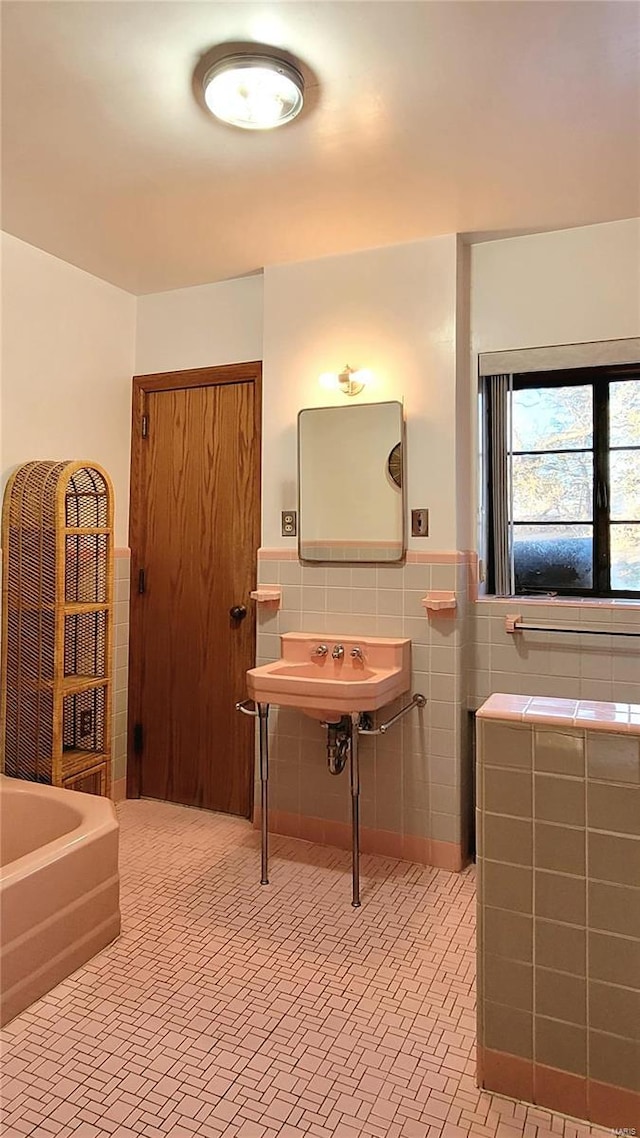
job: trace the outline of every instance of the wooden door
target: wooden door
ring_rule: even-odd
[[[131,516],[132,583],[131,592],[128,795],[146,796],[250,817],[252,811],[254,721],[236,712],[235,702],[246,697],[245,672],[255,664],[255,605],[248,594],[254,589],[260,528],[260,364],[234,366],[134,378]],[[245,606],[247,615],[241,620],[229,615],[233,606]]]

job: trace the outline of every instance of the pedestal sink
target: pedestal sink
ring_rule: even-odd
[[[367,637],[287,633],[281,636],[281,659],[247,671],[247,688],[249,695],[256,703],[298,707],[312,717],[333,722],[353,713],[377,710],[408,690],[411,678],[411,643],[409,639],[385,637]]]
[[[423,707],[426,699],[415,693],[411,702],[378,729],[362,728],[360,713],[380,709],[409,689],[411,676],[411,643],[409,639],[383,637],[325,636],[303,633],[288,633],[281,636],[281,659],[247,671],[247,690],[256,710],[249,709],[247,700],[236,704],[238,710],[258,717],[260,722],[260,753],[262,864],[261,884],[268,885],[268,725],[269,705],[294,706],[313,717],[334,725],[339,724],[349,752],[352,813],[352,906],[360,907],[359,855],[359,797],[360,791],[358,734],[380,734],[414,706]],[[337,731],[333,725],[328,731]]]

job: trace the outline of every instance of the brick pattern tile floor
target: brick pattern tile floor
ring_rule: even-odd
[[[340,851],[282,838],[272,841],[271,886],[259,887],[258,836],[245,821],[163,803],[140,801],[120,805],[123,930],[121,938],[5,1028],[3,1037],[4,1137],[145,1138],[466,1138],[574,1138],[608,1132],[477,1090],[474,1080],[474,881],[472,869],[458,875],[381,857],[363,857],[363,907],[355,912],[350,905],[350,856]]]

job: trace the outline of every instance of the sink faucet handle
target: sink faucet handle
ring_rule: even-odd
[[[327,656],[328,652],[328,647],[324,644],[319,644],[313,651],[313,655],[323,658]]]
[[[335,644],[332,651],[332,658],[338,660],[344,658],[344,646],[341,644]]]
[[[359,660],[363,662],[364,660],[364,656],[362,650],[359,646],[354,646],[350,652],[350,656],[354,659]]]

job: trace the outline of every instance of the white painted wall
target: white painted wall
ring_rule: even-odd
[[[477,453],[477,396],[478,357],[479,353],[640,337],[640,217],[609,223],[475,244],[471,246],[470,283],[471,309],[471,438]],[[478,503],[477,482],[478,466],[475,460],[469,472],[469,498]]]
[[[15,465],[35,459],[92,459],[106,468],[114,483],[116,506],[116,545],[127,546],[131,386],[134,359],[136,297],[13,237],[2,233],[2,285],[1,302],[2,348],[1,402],[2,408],[2,488]]]
[[[455,351],[456,393],[455,410],[456,418],[455,437],[456,459],[456,511],[457,549],[466,550],[475,548],[475,506],[471,492],[475,480],[474,475],[476,463],[476,439],[472,432],[475,421],[475,384],[471,379],[469,346],[470,342],[470,247],[458,236],[457,242],[456,307],[456,344]]]
[[[472,346],[475,353],[633,337],[640,335],[640,218],[477,244],[471,248],[471,314]]]
[[[344,365],[372,369],[377,383],[355,399],[371,401],[404,400],[407,429],[407,507],[427,506],[430,510],[430,537],[409,539],[411,549],[456,549],[455,498],[455,375],[456,237],[448,236],[425,241],[265,269],[264,325],[263,546],[293,548],[296,540],[280,537],[280,511],[297,506],[296,421],[300,408],[345,403],[346,397],[320,387],[317,376],[326,371],[341,371]]]
[[[484,243],[471,246],[471,378],[465,378],[463,310],[468,293],[454,236],[267,269],[263,275],[136,298],[8,235],[3,236],[2,469],[4,478],[17,463],[36,457],[88,457],[105,464],[116,484],[118,545],[127,544],[127,521],[131,374],[264,359],[263,515],[265,546],[292,547],[296,542],[280,537],[280,510],[297,505],[296,418],[300,407],[345,403],[342,393],[329,393],[318,384],[318,374],[349,364],[373,369],[377,385],[358,400],[404,400],[407,423],[408,505],[430,507],[430,538],[409,540],[412,549],[454,549],[468,544],[470,504],[476,501],[467,459],[474,439],[476,356],[477,352],[640,336],[640,220],[632,220]],[[467,382],[471,393],[471,429],[466,429],[469,414],[462,388]]]
[[[249,277],[155,294],[140,296],[137,303],[138,310],[135,373],[142,374],[262,360],[262,305],[263,283],[262,273]]]

